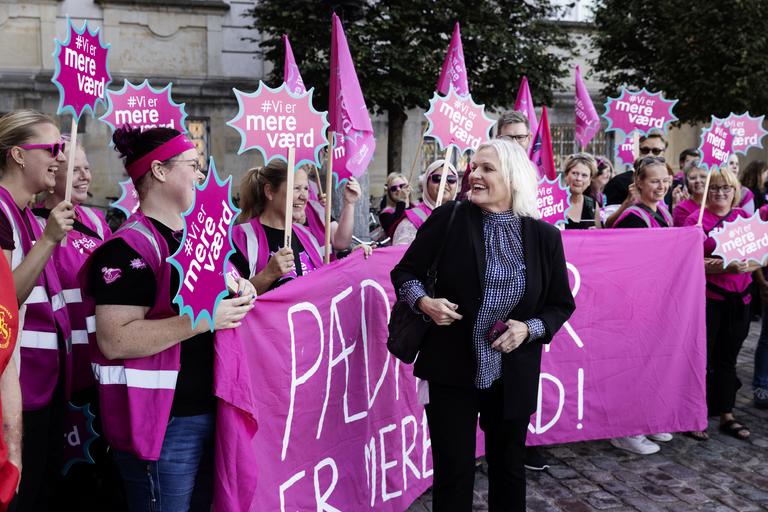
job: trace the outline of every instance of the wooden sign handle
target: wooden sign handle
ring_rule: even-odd
[[[293,218],[293,213],[292,209],[294,189],[295,163],[295,147],[291,146],[288,148],[287,165],[286,198],[285,211],[284,245],[284,247],[291,247],[292,228]]]
[[[438,195],[435,202],[435,208],[439,207],[442,203],[443,195],[445,191],[448,171],[448,167],[453,151],[453,145],[449,145],[447,149],[445,154],[440,183],[438,191]]]
[[[327,264],[330,262],[331,250],[331,216],[332,196],[333,176],[332,178],[333,168],[333,152],[335,133],[330,130],[328,138],[329,143],[328,148],[328,160],[326,172],[326,183],[325,192],[326,196],[325,207],[325,236],[324,245],[325,249],[324,258],[324,263]]]
[[[699,213],[697,224],[698,227],[702,227],[703,215],[707,200],[709,188],[711,177],[713,171],[709,170],[706,178],[705,185],[704,196],[703,194],[702,202]]]
[[[74,167],[77,143],[77,120],[73,117],[71,126],[70,139],[67,150],[67,169],[65,195],[65,201],[71,202],[71,199]],[[67,247],[67,235],[60,242],[61,247]]]

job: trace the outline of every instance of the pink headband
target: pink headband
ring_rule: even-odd
[[[134,184],[141,178],[151,170],[151,165],[153,161],[165,161],[190,149],[196,149],[196,147],[192,142],[188,140],[184,134],[179,134],[148,153],[134,162],[126,166],[127,171]]]

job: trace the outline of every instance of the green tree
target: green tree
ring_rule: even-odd
[[[768,71],[768,19],[765,15],[765,0],[738,0],[731,2],[700,0],[694,3],[683,0],[601,0],[596,7],[596,32],[594,42],[599,53],[594,65],[598,75],[606,84],[603,93],[614,96],[622,85],[645,87],[652,91],[664,91],[666,98],[679,99],[674,111],[682,122],[709,121],[710,115],[725,116],[731,111],[761,113],[768,112],[768,90],[765,86]]]
[[[317,108],[326,108],[328,90],[331,12],[335,11],[342,20],[368,108],[378,113],[386,112],[388,121],[387,170],[394,173],[402,170],[402,135],[407,110],[416,107],[426,108],[433,94],[455,21],[460,22],[470,90],[475,101],[486,104],[486,110],[512,106],[521,76],[528,75],[536,103],[550,103],[553,92],[566,72],[563,68],[572,45],[564,30],[551,20],[559,12],[546,0],[511,1],[489,0],[462,2],[438,0],[344,1],[284,0],[260,0],[248,14],[254,19],[253,26],[262,36],[260,43],[265,58],[276,64],[268,80],[275,84],[282,81],[284,50],[279,36],[288,33],[305,84],[316,87]]]

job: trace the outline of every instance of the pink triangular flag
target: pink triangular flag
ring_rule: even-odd
[[[340,19],[334,13],[332,17],[332,31],[329,108],[329,129],[337,135],[333,151],[333,172],[337,175],[340,182],[352,176],[358,177],[364,173],[374,153],[375,141],[371,121],[359,83]]]
[[[528,82],[527,77],[523,76],[518,92],[514,108],[526,115],[529,121],[530,129],[531,133],[536,134],[538,129],[538,123]]]
[[[288,90],[293,93],[298,94],[304,94],[306,90],[304,83],[299,71],[288,37],[284,34],[282,37],[285,49],[284,70],[284,81]]]
[[[447,95],[452,84],[458,96],[465,96],[469,94],[466,68],[460,32],[460,27],[458,22],[456,22],[447,54],[446,55],[438,82],[436,88],[437,92],[443,95]]]
[[[557,171],[555,165],[551,135],[548,120],[547,109],[543,106],[541,121],[538,126],[538,130],[529,150],[529,157],[539,171],[539,177],[544,176],[551,180],[557,178]]]
[[[576,66],[575,75],[575,85],[576,89],[575,104],[575,137],[582,150],[586,147],[600,128],[600,120],[590,96],[582,78],[579,66]]]

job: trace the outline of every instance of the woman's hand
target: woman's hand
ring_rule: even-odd
[[[410,184],[406,184],[404,187],[391,194],[393,199],[397,202],[404,202],[407,209],[409,206],[410,195],[411,191]]]
[[[500,352],[505,353],[511,352],[520,346],[529,336],[529,331],[528,326],[526,323],[510,319],[505,322],[508,328],[505,332],[501,334],[497,340],[491,345],[492,348]]]
[[[463,316],[457,313],[458,305],[452,303],[444,298],[432,298],[425,296],[417,301],[417,306],[425,315],[429,316],[436,325],[445,326],[452,324],[456,320],[461,320]]]
[[[678,185],[673,189],[672,196],[672,209],[683,201],[689,198],[689,195],[687,191],[682,185]]]
[[[348,181],[345,186],[343,194],[343,199],[345,204],[353,204],[357,203],[360,199],[362,195],[362,191],[359,183],[354,177],[350,177]]]
[[[367,244],[363,243],[353,247],[352,251],[362,249],[364,253],[364,259],[366,260],[369,258],[373,251],[373,244]]]
[[[290,247],[283,247],[271,257],[267,265],[266,269],[275,280],[286,274],[295,270],[295,263],[293,251]]]
[[[238,297],[250,295],[257,295],[257,292],[253,284],[248,280],[241,277],[235,281],[233,286],[230,287],[230,292]]]
[[[44,229],[43,236],[50,242],[55,244],[59,242],[73,229],[75,214],[72,203],[66,201],[62,201],[52,209],[50,213]]]
[[[631,183],[628,187],[628,191],[626,199],[624,200],[623,205],[627,207],[632,205],[640,199],[640,195],[635,183]]]
[[[228,299],[223,299],[219,304],[216,310],[214,321],[214,330],[219,330],[235,328],[241,326],[241,321],[250,310],[254,308],[256,294],[245,295],[245,296]]]
[[[751,273],[760,268],[761,268],[759,264],[753,262],[735,261],[726,266],[725,271],[729,273]]]

